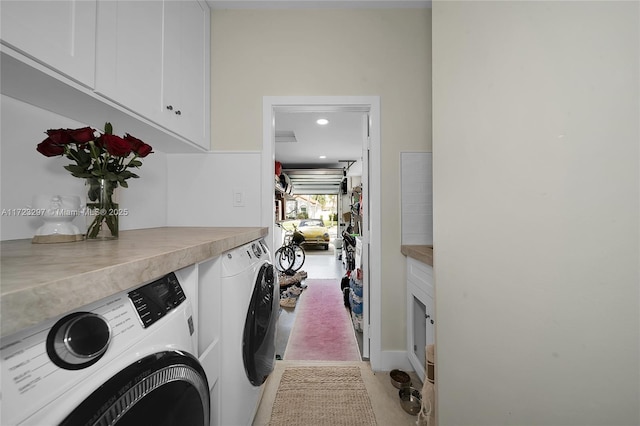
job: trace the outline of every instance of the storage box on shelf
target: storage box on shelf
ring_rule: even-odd
[[[353,272],[350,279],[350,285],[349,300],[351,308],[351,315],[354,329],[359,332],[363,332],[363,293],[362,270],[359,268]]]

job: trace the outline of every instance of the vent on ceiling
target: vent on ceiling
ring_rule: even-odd
[[[294,131],[286,130],[276,130],[275,133],[275,142],[278,143],[286,143],[297,142],[297,140]]]

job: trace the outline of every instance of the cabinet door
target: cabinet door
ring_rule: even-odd
[[[32,1],[12,1],[2,0],[0,6],[2,43],[11,47],[47,66],[90,88],[94,88],[95,72],[95,40],[96,0]]]
[[[421,378],[424,376],[426,364],[426,346],[435,343],[435,319],[433,298],[410,283],[407,289],[408,293],[407,302],[407,345],[409,361]]]
[[[164,50],[165,52],[163,68],[165,77],[164,93],[165,113],[171,114],[169,126],[184,137],[209,149],[209,101],[210,97],[209,82],[209,45],[210,12],[207,5],[202,2],[193,0],[166,1],[166,20],[165,25],[166,33]]]
[[[150,120],[162,125],[163,111],[163,50],[164,28],[163,24],[164,14],[164,5],[162,0],[138,1],[132,0],[124,1],[100,0],[98,5],[96,80],[96,92]]]

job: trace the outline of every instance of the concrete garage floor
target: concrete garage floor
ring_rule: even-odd
[[[336,258],[333,244],[330,244],[329,250],[324,250],[319,246],[311,246],[305,247],[305,262],[301,269],[308,273],[308,279],[335,279],[338,287],[341,279],[345,274],[345,270],[340,260]],[[295,320],[296,312],[296,308],[284,308],[280,307],[276,343],[276,354],[283,358],[289,336]],[[360,353],[362,353],[362,333],[356,332]]]

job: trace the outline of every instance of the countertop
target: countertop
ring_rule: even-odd
[[[401,245],[401,253],[406,256],[410,257],[427,264],[428,265],[433,266],[433,245]]]
[[[52,244],[32,244],[30,239],[2,241],[0,245],[1,252],[0,275],[0,334],[4,336],[103,298],[152,280],[179,269],[219,255],[226,251],[268,235],[268,228],[258,227],[166,227],[136,230],[121,231],[118,239],[103,241],[86,241]]]

